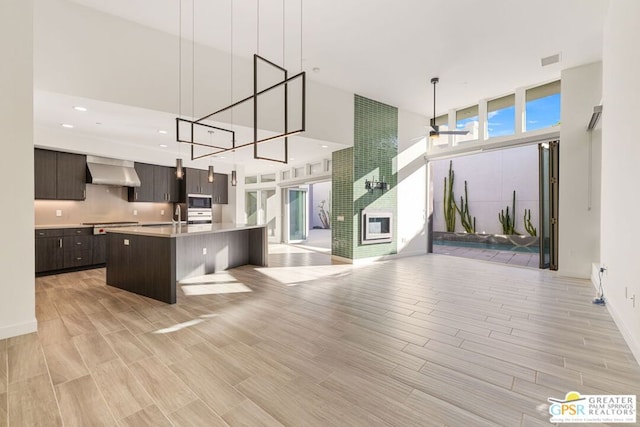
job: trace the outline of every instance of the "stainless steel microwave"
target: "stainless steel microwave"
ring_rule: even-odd
[[[211,209],[212,205],[212,195],[194,194],[187,194],[187,209]]]

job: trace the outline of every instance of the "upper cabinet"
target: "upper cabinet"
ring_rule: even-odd
[[[211,201],[215,204],[228,204],[228,174],[215,173],[214,176],[213,200]]]
[[[35,149],[34,154],[34,195],[36,199],[73,200],[84,200],[86,196],[86,156],[77,154],[59,152],[41,149]]]
[[[185,168],[186,171],[183,186],[185,190],[185,196],[189,194],[200,194],[213,195],[213,183],[208,182],[208,171],[204,170],[189,168]]]
[[[179,188],[175,173],[175,168],[141,163],[135,163],[135,169],[140,179],[141,183],[141,187],[129,187],[128,194],[128,200],[131,202],[178,202]]]

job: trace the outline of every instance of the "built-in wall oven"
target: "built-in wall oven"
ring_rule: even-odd
[[[371,210],[362,210],[361,214],[362,234],[361,243],[365,244],[388,243],[392,242],[393,236],[393,213],[389,211]]]
[[[186,206],[187,208],[187,220],[189,224],[201,224],[212,223],[212,195],[194,194],[188,194]]]

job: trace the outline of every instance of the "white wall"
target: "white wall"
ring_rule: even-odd
[[[4,64],[0,69],[0,127],[3,133],[4,162],[0,170],[0,181],[4,183],[3,196],[6,205],[0,211],[0,220],[4,224],[2,252],[0,258],[0,272],[2,279],[0,286],[0,339],[32,332],[38,328],[35,316],[33,205],[33,61],[33,2],[29,0],[3,0],[0,4],[0,53]]]
[[[522,147],[512,148],[453,158],[454,184],[454,192],[456,203],[460,204],[460,196],[464,196],[464,181],[467,180],[470,215],[476,218],[476,229],[477,233],[502,234],[502,228],[497,215],[508,206],[511,215],[512,207],[513,191],[516,190],[516,231],[526,235],[524,224],[524,209],[531,209],[531,221],[538,230],[539,193],[538,152],[537,144]],[[434,231],[446,231],[443,209],[444,178],[448,176],[449,159],[432,161],[434,196]],[[458,214],[456,220],[456,231],[464,231]]]
[[[396,222],[397,244],[397,250],[400,255],[414,255],[426,253],[427,247],[426,220],[426,203],[427,197],[426,182],[426,163],[424,157],[426,149],[426,130],[424,126],[427,122],[425,117],[399,109],[398,114],[398,156],[394,163],[394,168],[397,175],[397,218]]]
[[[324,228],[319,216],[320,210],[319,206],[324,199],[324,208],[330,219],[331,201],[331,181],[326,182],[316,183],[310,186],[309,202],[310,218],[310,228]]]
[[[37,89],[83,97],[177,114],[179,93],[178,75],[179,67],[178,37],[158,31],[64,0],[38,0],[35,6],[35,83]],[[192,112],[199,117],[230,104],[231,92],[230,54],[201,45],[195,45],[195,74],[192,70],[192,44],[183,39],[182,64],[182,114],[186,115]],[[353,140],[353,94],[313,82],[310,73],[307,77],[307,119],[305,137],[346,144]],[[253,87],[252,61],[246,58],[234,57],[233,100],[237,101],[251,94]],[[234,124],[252,125],[252,103],[248,103],[234,112]],[[261,117],[260,127],[264,127],[271,109],[262,107],[267,97],[262,97],[259,105]],[[195,78],[195,100],[191,96],[192,82]],[[190,26],[182,31],[190,35]]]
[[[593,111],[593,107],[600,104],[602,97],[602,62],[597,62],[562,71],[561,112],[562,127],[560,134],[559,156],[560,164],[559,189],[559,237],[558,270],[561,275],[589,279],[591,271],[591,264],[599,259],[600,229],[600,180],[601,134],[599,129],[589,133],[586,128]]]
[[[610,2],[604,34],[603,69],[602,175],[601,244],[600,260],[608,269],[603,281],[608,308],[638,361],[640,360],[640,268],[636,226],[637,214],[640,210],[640,199],[638,195],[638,183],[640,179],[640,146],[638,142],[638,118],[640,114],[640,50],[631,48],[640,38],[640,28],[637,24],[637,19],[640,14],[640,3],[636,0],[618,0]],[[627,294],[636,296],[635,308],[631,299],[625,298],[625,288],[629,288]]]

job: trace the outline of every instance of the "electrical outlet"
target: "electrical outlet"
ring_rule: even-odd
[[[134,209],[133,211],[133,215],[136,216],[138,215],[138,211]]]
[[[636,297],[634,293],[630,298],[632,300],[632,304],[633,308],[635,308],[636,302]]]
[[[61,217],[62,215],[62,210],[56,210],[55,213],[56,217]]]
[[[160,214],[162,217],[165,213],[165,211],[163,208],[160,212]]]
[[[124,244],[125,246],[129,246],[129,239],[124,239]]]
[[[207,248],[203,248],[202,250],[202,254],[205,255],[207,254]]]

